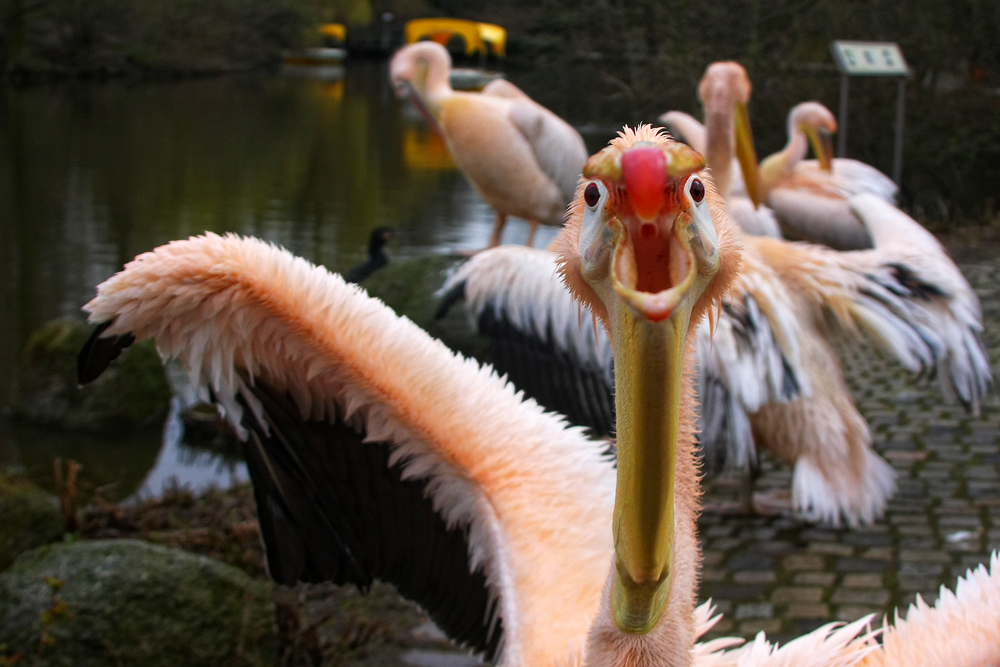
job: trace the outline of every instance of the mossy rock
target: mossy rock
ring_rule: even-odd
[[[63,532],[63,523],[57,499],[29,483],[0,473],[0,571],[5,570],[22,553],[30,549],[61,539]]]
[[[7,657],[22,653],[41,667],[88,667],[141,664],[145,667],[255,666],[274,665],[277,656],[272,585],[253,579],[236,568],[205,557],[136,540],[95,540],[42,547],[22,555],[0,578],[0,645]],[[44,618],[50,621],[45,631],[48,639],[42,639]],[[40,661],[33,661],[41,646]]]
[[[435,320],[434,314],[441,300],[436,294],[446,280],[467,258],[455,255],[433,255],[406,260],[393,261],[366,279],[362,284],[369,294],[380,299],[400,315],[406,317],[454,350],[468,357],[482,358],[485,354],[485,341],[476,335],[472,327],[466,310],[462,304],[456,304],[443,319]]]
[[[12,414],[17,418],[48,426],[102,433],[121,433],[149,423],[165,414],[171,394],[159,356],[152,341],[132,345],[95,381],[83,388],[79,387],[76,379],[77,357],[93,328],[77,320],[55,320],[45,324],[32,334],[23,352],[11,407]]]

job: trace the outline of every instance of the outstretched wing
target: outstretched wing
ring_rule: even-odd
[[[615,423],[613,388],[612,350],[607,335],[591,314],[578,306],[557,275],[555,257],[551,252],[520,246],[501,246],[479,253],[452,275],[442,288],[443,298],[436,314],[440,319],[457,300],[464,299],[475,321],[473,326],[489,341],[487,357],[480,360],[489,363],[528,396],[551,410],[566,415],[572,423],[587,427],[600,436],[612,435]]]
[[[982,329],[981,309],[973,290],[935,238],[907,215],[874,194],[862,194],[848,200],[853,211],[864,222],[876,247],[872,250],[842,252],[801,244],[780,244],[765,238],[753,240],[766,262],[775,268],[792,289],[812,303],[816,310],[815,316],[825,322],[830,319],[844,330],[862,329],[871,340],[893,355],[910,371],[938,376],[944,396],[960,401],[969,411],[978,412],[983,398],[992,384],[991,370],[979,336]]]
[[[614,471],[601,443],[590,440],[531,401],[521,401],[512,387],[493,373],[459,357],[411,323],[340,278],[259,240],[208,235],[167,245],[138,258],[99,288],[98,296],[86,306],[94,322],[111,322],[98,336],[154,337],[163,355],[180,358],[196,386],[208,386],[241,437],[249,438],[248,457],[271,574],[281,582],[329,580],[367,585],[374,577],[386,580],[423,607],[448,635],[490,658],[501,653],[519,665],[528,654],[556,663],[583,640],[598,603],[612,546],[609,531],[614,493]],[[566,608],[580,612],[552,617],[545,610]]]
[[[879,650],[867,664],[873,666],[902,665],[921,667],[955,663],[955,656],[961,656],[957,664],[965,666],[990,666],[1000,664],[1000,580],[1000,555],[994,550],[988,565],[984,563],[967,571],[964,577],[959,577],[954,592],[941,585],[938,600],[931,607],[919,596],[907,611],[905,621],[897,608],[894,621],[891,625],[889,619],[883,619],[883,640]]]
[[[249,393],[258,404],[264,423],[249,419],[250,440],[245,448],[247,465],[253,481],[261,531],[268,558],[268,572],[278,583],[316,582],[353,583],[365,591],[374,578],[394,583],[402,596],[427,605],[436,622],[454,641],[479,651],[491,659],[497,656],[504,629],[497,605],[499,597],[490,593],[484,572],[469,570],[469,531],[459,525],[449,525],[427,494],[427,480],[405,478],[406,465],[393,459],[391,441],[370,441],[368,430],[342,421],[303,419],[293,397],[280,394],[265,383],[248,385]]]

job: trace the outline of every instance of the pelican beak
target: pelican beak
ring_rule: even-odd
[[[815,154],[821,170],[831,172],[833,154],[832,137],[831,133],[824,130],[815,128],[809,125],[803,124],[801,129],[804,131]]]
[[[618,428],[617,489],[613,524],[616,558],[612,589],[612,606],[616,624],[627,633],[646,633],[655,626],[669,598],[673,571],[674,487],[684,353],[692,309],[718,267],[702,267],[694,249],[705,241],[699,237],[683,186],[692,173],[704,167],[704,159],[684,144],[672,143],[665,146],[635,145],[607,173],[618,171],[628,201],[608,223],[614,234],[614,247],[610,255],[610,297],[607,304],[613,334]],[[585,171],[585,176],[607,176]]]
[[[417,87],[404,79],[395,83],[395,90],[398,97],[404,99],[409,99],[418,110],[427,123],[429,127],[443,139],[446,138],[443,131]]]
[[[757,157],[754,146],[753,137],[746,105],[742,103],[736,103],[735,124],[735,143],[736,155],[744,180],[747,192],[755,207],[761,203]]]

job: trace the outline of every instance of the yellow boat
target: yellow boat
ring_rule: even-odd
[[[427,170],[444,170],[453,171],[457,168],[443,139],[435,132],[425,128],[405,127],[403,139],[403,156],[404,164],[412,169]]]
[[[408,21],[404,28],[404,38],[407,45],[424,40],[434,41],[446,47],[453,44],[456,39],[461,39],[464,54],[471,57],[478,56],[483,64],[489,56],[500,58],[506,56],[506,30],[498,25],[451,18],[425,18]],[[450,81],[452,88],[460,90],[480,90],[494,79],[502,77],[502,73],[490,71],[479,68],[451,68]]]
[[[506,44],[506,29],[496,25],[460,19],[440,18],[411,19],[404,27],[404,37],[407,45],[423,40],[431,40],[446,46],[457,37],[463,40],[465,54],[471,56],[476,55],[501,57],[505,56]]]

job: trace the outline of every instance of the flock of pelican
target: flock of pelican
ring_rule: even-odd
[[[714,73],[703,85],[705,155],[649,126],[627,128],[602,151],[581,160],[567,125],[509,84],[481,93],[455,93],[447,85],[447,52],[429,43],[401,49],[390,67],[396,89],[418,101],[477,190],[497,211],[496,241],[506,214],[553,224],[570,198],[563,229],[549,251],[507,246],[481,252],[462,268],[448,290],[568,358],[578,374],[555,389],[596,415],[611,401],[615,447],[524,396],[494,369],[463,358],[341,277],[257,239],[205,234],[142,254],[102,285],[86,309],[98,328],[80,356],[80,380],[93,379],[132,341],[153,337],[163,355],[180,359],[196,385],[208,388],[246,445],[269,572],[277,581],[390,582],[424,609],[453,640],[502,665],[869,665],[1000,665],[1000,558],[967,574],[931,608],[921,602],[874,631],[868,617],[843,627],[831,624],[778,648],[764,639],[696,641],[717,621],[709,604],[695,606],[701,561],[696,529],[700,498],[697,432],[698,395],[715,400],[737,441],[770,448],[795,466],[794,495],[801,511],[829,521],[866,522],[880,514],[892,487],[891,471],[871,449],[871,435],[851,402],[829,341],[830,327],[864,330],[913,370],[936,368],[947,391],[976,410],[991,379],[981,345],[978,301],[933,237],[875,193],[839,191],[842,170],[804,164],[799,132],[812,125],[796,116],[789,148],[760,169],[744,155],[741,111],[750,89],[715,93]],[[735,157],[743,172],[743,190],[752,208],[769,200],[781,221],[780,191],[797,192],[807,179],[828,184],[870,236],[873,249],[845,252],[746,234],[730,220],[739,185],[725,174]]]

